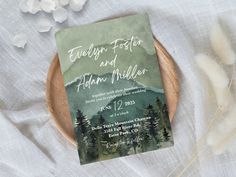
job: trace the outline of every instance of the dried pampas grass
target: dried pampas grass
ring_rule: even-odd
[[[211,83],[214,87],[223,88],[227,87],[229,82],[229,79],[227,75],[220,65],[214,60],[209,56],[204,54],[199,54],[195,56],[195,60],[198,66],[208,77]]]
[[[227,109],[229,105],[233,103],[232,96],[228,88],[229,83],[229,79],[227,75],[221,66],[214,60],[209,56],[204,54],[199,54],[195,56],[195,60],[199,68],[207,75],[209,79],[215,94],[218,107],[223,110],[225,110]]]
[[[221,143],[219,142],[223,142],[225,138],[233,132],[236,127],[236,109],[231,109],[220,122],[221,123],[217,123],[213,129],[208,133],[207,139],[207,143],[208,145],[217,146]],[[235,104],[234,107],[236,106]]]
[[[235,63],[236,57],[236,56],[231,45],[230,41],[220,25],[218,23],[213,26],[213,27],[210,34],[210,38],[212,49],[214,50],[215,54],[219,56],[223,63],[227,65],[231,65]]]
[[[213,49],[216,54],[221,60],[223,64],[230,65],[232,66],[232,75],[230,79],[229,78],[221,65],[220,65],[213,59],[209,56],[204,54],[199,54],[195,56],[195,60],[197,65],[205,74],[209,79],[216,98],[217,108],[211,119],[209,124],[207,124],[207,128],[206,132],[197,142],[194,148],[191,158],[177,176],[181,177],[192,164],[198,157],[198,153],[203,152],[199,149],[205,145],[205,137],[206,139],[206,143],[212,148],[212,152],[217,155],[223,153],[230,148],[230,144],[236,139],[236,103],[230,90],[232,85],[233,77],[235,70],[235,54],[233,50],[229,40],[219,24],[216,24],[212,29],[210,35],[211,44]],[[169,173],[168,177],[176,171],[177,167]],[[216,125],[212,126],[214,122]]]
[[[207,135],[207,144],[212,147],[213,152],[216,154],[220,154],[224,152],[235,138],[236,136],[236,104],[232,94],[230,90],[232,79],[234,77],[229,78],[221,65],[220,65],[213,59],[209,56],[204,54],[199,54],[195,56],[195,60],[198,66],[205,74],[209,79],[212,86],[212,90],[214,91],[216,99],[217,106],[221,113],[224,114],[224,117],[221,116],[221,119],[216,122],[214,127],[211,128]],[[218,23],[213,26],[213,27],[210,33],[211,47],[212,45],[213,50],[216,54],[221,60],[223,64],[231,65],[233,70],[232,75],[234,74],[235,66],[236,56],[230,43],[230,41],[225,33]]]
[[[216,145],[213,145],[212,148],[214,154],[219,155],[225,152],[230,146],[234,141],[236,137],[236,129],[234,129],[230,134],[225,137],[224,138],[223,140]]]
[[[226,115],[223,120],[218,123],[215,128],[208,133],[207,141],[208,145],[211,145],[212,147],[213,152],[216,154],[220,154],[224,152],[233,141],[234,139],[235,141],[236,133],[236,109],[236,105],[233,105],[229,112]],[[213,137],[216,136],[218,137]]]
[[[218,108],[223,111],[227,111],[232,104],[234,103],[233,96],[231,92],[228,88],[228,87],[223,88],[215,87],[213,88],[215,95],[216,99]]]
[[[207,136],[207,144],[211,146],[214,153],[218,155],[223,153],[235,139],[236,135],[236,105],[234,102],[233,96],[230,91],[231,84],[235,68],[236,55],[235,54],[231,45],[230,41],[227,37],[227,36],[219,24],[218,23],[213,26],[213,27],[210,34],[210,38],[212,47],[214,51],[219,57],[224,64],[229,65],[233,65],[232,70],[233,70],[231,79],[228,84],[228,87],[226,88],[215,90],[216,95],[217,103],[221,102],[219,103],[225,102],[220,106],[223,106],[221,110],[225,114],[224,118],[218,121],[215,126],[210,131]],[[228,78],[227,81],[228,83]]]

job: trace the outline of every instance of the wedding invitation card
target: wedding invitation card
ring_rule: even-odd
[[[173,145],[173,140],[166,102],[157,57],[153,42],[153,38],[147,14],[138,14],[136,15],[128,16],[77,27],[67,28],[56,33],[56,38],[61,69],[68,100],[71,117],[77,139],[80,163],[83,164],[150,151],[166,147]]]

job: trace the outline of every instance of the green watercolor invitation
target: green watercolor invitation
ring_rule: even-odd
[[[160,74],[156,52],[153,43],[152,33],[150,27],[148,16],[144,14],[137,14],[92,24],[69,28],[60,31],[56,33],[56,38],[60,63],[68,100],[71,116],[77,140],[80,163],[83,164],[150,151],[166,147],[173,145],[173,140],[166,102]]]

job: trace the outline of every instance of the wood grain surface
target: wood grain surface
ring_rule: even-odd
[[[48,73],[46,85],[46,98],[47,106],[55,122],[57,128],[66,139],[73,144],[76,145],[74,130],[73,128],[69,110],[66,93],[60,68],[59,60],[57,54],[56,54],[50,66]],[[160,68],[162,78],[168,107],[169,113],[169,118],[172,123],[174,116],[176,110],[179,97],[179,86],[178,79],[175,67],[175,64],[172,58],[162,45],[155,38],[154,45],[156,49],[158,57]]]

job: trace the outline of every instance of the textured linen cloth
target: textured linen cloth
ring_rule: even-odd
[[[200,0],[196,1],[190,0],[165,0],[160,1],[154,0],[89,0],[81,12],[75,13],[69,10],[69,20],[62,24],[55,24],[52,30],[48,33],[41,34],[37,32],[36,20],[41,16],[45,16],[53,21],[52,16],[45,14],[29,15],[20,13],[17,0],[0,1],[0,177],[123,177],[159,177],[176,176],[181,173],[191,159],[196,143],[206,132],[207,123],[212,117],[215,107],[209,105],[212,96],[208,90],[207,80],[197,68],[194,62],[194,54],[201,52],[213,55],[209,40],[209,30],[214,22],[218,19],[225,25],[232,42],[235,52],[236,50],[236,0]],[[67,27],[90,23],[107,18],[135,13],[144,12],[149,14],[152,29],[154,34],[173,57],[177,65],[181,88],[178,108],[172,125],[175,143],[173,147],[131,156],[80,166],[76,147],[70,144],[57,130],[45,103],[45,87],[47,72],[53,57],[57,51],[54,37],[55,31]],[[230,150],[220,156],[214,156],[204,142],[202,147],[197,148],[197,155],[192,164],[181,176],[187,177],[236,177],[236,143],[232,145]],[[28,43],[24,50],[13,47],[11,43],[12,37],[18,33],[25,33],[28,38]],[[235,79],[234,81],[234,94],[235,92]]]

